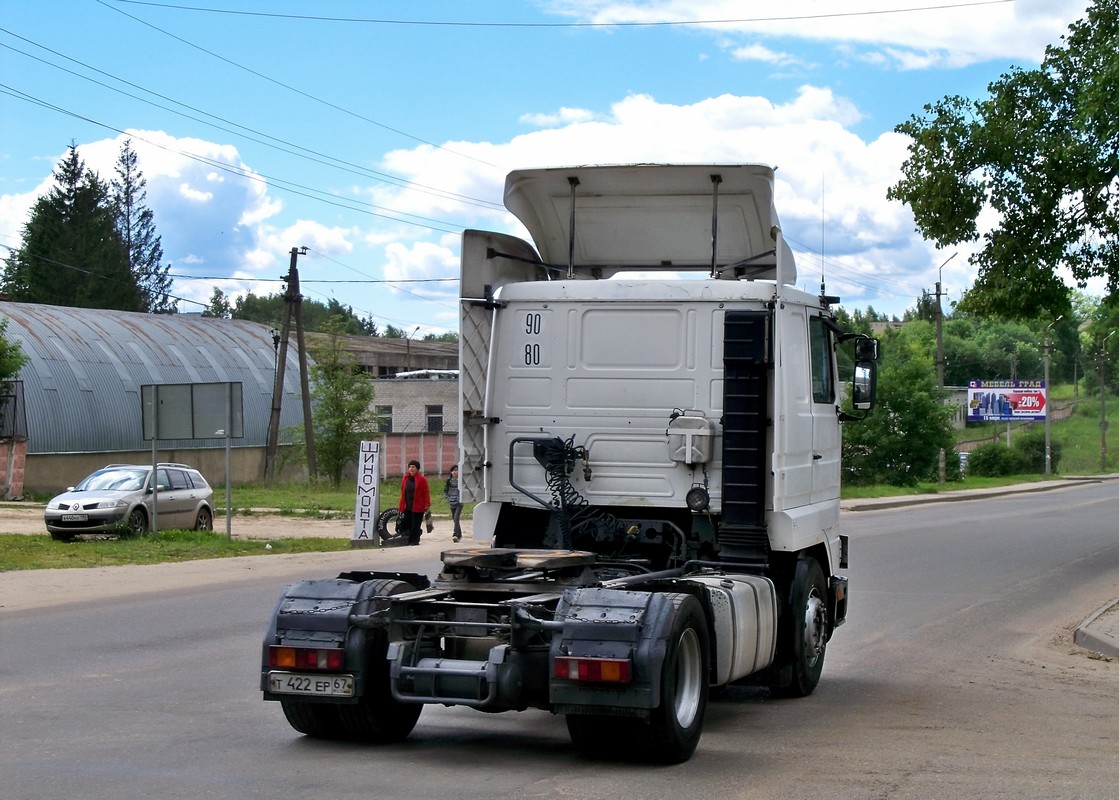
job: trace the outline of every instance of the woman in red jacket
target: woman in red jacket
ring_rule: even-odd
[[[398,509],[404,521],[403,528],[407,533],[409,545],[418,545],[420,541],[424,516],[431,508],[431,500],[428,482],[420,471],[420,464],[416,459],[408,463],[408,470],[402,481],[400,499]]]

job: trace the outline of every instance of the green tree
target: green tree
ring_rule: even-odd
[[[9,339],[6,335],[7,327],[9,322],[7,318],[0,318],[0,381],[6,381],[17,376],[21,368],[28,360],[27,356],[23,353],[19,342]]]
[[[882,347],[876,406],[872,415],[864,422],[844,425],[843,437],[844,481],[851,485],[887,484],[907,486],[937,477],[940,450],[954,452],[951,424],[951,409],[944,405],[937,384],[935,361],[930,354],[925,330],[909,329],[929,323],[912,323],[894,334],[888,335]]]
[[[342,328],[337,332],[351,335],[378,336],[378,327],[371,317],[361,318],[351,308],[331,297],[326,304],[303,297],[301,312],[305,329],[311,331],[325,331],[329,320],[336,317]],[[237,298],[231,309],[232,319],[243,319],[269,325],[276,328],[281,326],[284,314],[284,294],[279,293],[262,297],[250,292]]]
[[[18,433],[26,433],[16,423],[17,418],[8,407],[8,403],[19,397],[10,381],[18,375],[22,367],[28,360],[18,341],[10,340],[6,335],[8,318],[0,318],[0,431],[9,436]]]
[[[361,440],[374,436],[376,419],[372,404],[374,393],[373,381],[357,366],[356,361],[344,348],[344,320],[334,316],[323,323],[322,329],[327,335],[308,348],[314,363],[310,366],[311,394],[314,401],[313,429],[315,440],[316,465],[319,472],[328,478],[335,489],[339,487],[345,467],[356,460]]]
[[[138,157],[131,145],[131,140],[126,140],[122,145],[116,167],[116,178],[112,183],[112,195],[116,208],[118,229],[125,248],[128,267],[140,290],[140,311],[170,313],[176,311],[175,300],[170,293],[172,280],[169,274],[170,265],[161,265],[163,254],[161,238],[156,232],[153,212],[146,204],[146,181],[138,165]]]
[[[7,260],[3,280],[0,285],[11,300],[76,307],[139,310],[141,291],[128,267],[126,247],[118,231],[116,209],[108,189],[95,173],[88,171],[79,156],[75,145],[71,145],[67,153],[54,172],[55,186],[37,200],[23,229],[21,246]]]
[[[202,313],[202,317],[209,317],[227,319],[232,318],[233,310],[228,298],[222,290],[217,287],[214,287],[209,303]]]
[[[1081,286],[1089,277],[1106,276],[1111,295],[1119,291],[1119,205],[1115,195],[1119,172],[1119,68],[1119,0],[1095,0],[1085,19],[1072,24],[1061,46],[1050,46],[1038,70],[1013,69],[989,86],[989,97],[978,102],[951,95],[936,102],[895,129],[912,138],[902,178],[887,194],[912,208],[919,232],[942,247],[979,239],[978,217],[990,205],[998,214],[997,226],[983,234],[983,247],[973,261],[978,268],[977,280],[961,301],[961,308],[1011,318],[1054,318],[1071,311],[1070,290],[1056,271],[1065,266]]]

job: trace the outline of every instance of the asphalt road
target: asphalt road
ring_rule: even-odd
[[[1114,522],[1117,486],[1095,484],[1041,494],[881,511],[844,513],[843,525],[852,538],[851,617],[830,646],[823,681],[812,698],[777,702],[758,690],[734,689],[712,703],[698,752],[690,762],[670,769],[583,759],[570,748],[563,720],[539,711],[490,715],[459,708],[427,707],[411,739],[397,746],[377,747],[311,741],[292,732],[277,706],[260,701],[257,679],[260,639],[281,585],[291,578],[328,574],[294,560],[278,573],[237,572],[231,583],[171,587],[108,599],[74,589],[62,605],[0,613],[0,795],[7,800],[199,798],[550,798],[925,798],[1119,798],[1119,663],[1097,660],[1071,644],[1072,629],[1103,601],[1119,595],[1119,535]],[[392,555],[400,569],[435,570],[435,547]],[[374,555],[354,551],[355,567]]]

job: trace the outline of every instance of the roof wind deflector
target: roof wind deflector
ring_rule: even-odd
[[[710,277],[715,279],[718,275],[717,260],[718,234],[718,210],[719,186],[722,181],[721,175],[715,174],[710,176],[713,187],[713,198],[711,232],[711,266]]]
[[[570,212],[568,266],[567,278],[570,280],[574,278],[575,244],[576,238],[576,190],[580,182],[578,177],[574,176],[569,176],[568,181],[570,188]]]

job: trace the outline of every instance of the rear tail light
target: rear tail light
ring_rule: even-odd
[[[339,670],[343,668],[344,661],[342,649],[330,648],[316,648],[281,646],[274,645],[269,647],[268,657],[269,667],[284,669],[315,670]]]
[[[592,683],[629,683],[632,679],[632,668],[629,658],[590,658],[561,656],[554,659],[553,675],[556,679]]]

